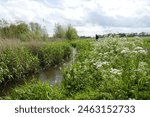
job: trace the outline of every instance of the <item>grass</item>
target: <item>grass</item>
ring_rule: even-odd
[[[0,51],[0,83],[2,83],[6,81],[21,78],[26,77],[27,75],[35,73],[41,70],[42,69],[46,69],[46,68],[61,64],[66,59],[70,57],[71,53],[71,47],[69,43],[65,42],[60,42],[62,43],[56,42],[47,43],[45,42],[29,42],[23,43],[18,41],[12,40],[1,40],[1,46],[2,44]]]
[[[26,83],[26,84],[20,87],[21,86],[19,86],[12,90],[14,91],[10,92],[9,96],[6,96],[5,99],[9,99],[14,100],[18,99],[19,100],[52,100],[61,99],[65,98],[62,96],[64,96],[62,92],[61,93],[61,88],[56,85],[57,86],[51,87],[50,88],[49,83],[42,83],[39,81],[33,79],[30,83]]]

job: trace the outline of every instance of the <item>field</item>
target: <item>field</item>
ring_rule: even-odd
[[[148,37],[116,38],[103,38],[98,41],[95,41],[91,39],[67,41],[63,42],[53,42],[49,43],[45,42],[40,42],[35,44],[35,42],[29,43],[22,43],[18,42],[19,44],[11,44],[7,46],[0,49],[1,54],[0,55],[0,82],[3,83],[9,80],[25,77],[30,74],[38,72],[41,69],[45,69],[51,66],[54,66],[64,62],[65,59],[71,57],[71,48],[73,47],[77,49],[77,53],[72,64],[62,69],[62,71],[64,78],[61,85],[56,85],[52,87],[47,83],[43,83],[40,81],[34,80],[21,86],[15,88],[6,96],[0,98],[5,99],[25,99],[38,100],[40,99],[45,100],[49,99],[62,100],[70,99],[85,100],[89,99],[100,100],[104,99],[109,100],[116,100],[123,99],[121,100],[140,99],[150,99],[150,38]]]

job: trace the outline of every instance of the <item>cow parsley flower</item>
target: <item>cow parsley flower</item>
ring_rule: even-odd
[[[105,61],[103,62],[97,62],[93,64],[94,66],[95,64],[96,68],[100,68],[104,65],[109,65],[109,62]]]
[[[129,48],[124,48],[121,52],[121,54],[125,54],[130,52]]]
[[[139,47],[134,48],[134,50],[143,50],[143,48],[138,46]]]
[[[118,75],[119,75],[123,74],[120,72],[122,71],[117,69],[111,68],[110,73]]]
[[[138,54],[138,53],[143,54],[147,54],[147,51],[145,50],[141,47],[136,47],[135,49],[134,47],[133,53]]]

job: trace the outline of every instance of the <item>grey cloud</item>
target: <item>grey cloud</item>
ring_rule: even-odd
[[[97,25],[105,27],[111,26],[109,27],[150,27],[150,16],[147,15],[145,16],[140,17],[140,14],[139,17],[130,17],[116,16],[115,18],[111,16],[106,15],[104,11],[100,10],[99,11],[97,10],[98,11],[93,11],[88,14],[86,18],[86,22],[87,22],[93,25]]]

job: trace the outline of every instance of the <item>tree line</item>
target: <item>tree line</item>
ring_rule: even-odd
[[[110,33],[106,34],[98,35],[100,38],[107,37],[137,37],[135,36],[140,37],[150,36],[150,33],[145,32],[141,32],[139,33]]]
[[[17,21],[14,23],[8,23],[6,20],[2,19],[0,21],[0,38],[5,39],[20,39],[21,41],[36,40],[48,40],[50,39],[47,31],[46,28],[41,26],[40,24],[32,22],[28,24],[22,21]],[[64,26],[57,23],[54,28],[54,33],[52,37],[54,39],[68,39],[70,40],[79,38],[76,30],[72,25]]]
[[[26,24],[26,23],[22,21],[18,21],[15,23],[9,23],[5,20],[0,20],[0,37],[3,39],[19,39],[23,41],[32,40],[44,40],[48,39],[48,34],[45,28],[40,26],[38,23],[30,22],[32,23]]]

